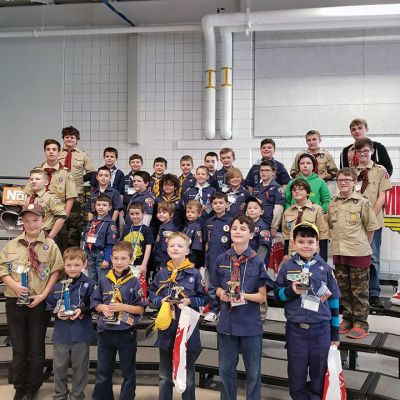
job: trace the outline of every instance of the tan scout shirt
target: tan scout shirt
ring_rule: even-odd
[[[50,270],[46,279],[41,280],[35,271],[31,267],[28,273],[28,285],[30,289],[30,295],[37,295],[43,292],[50,276],[54,272],[63,270],[63,260],[59,248],[52,239],[46,238],[42,230],[37,239],[39,243],[35,246],[35,250],[41,263]],[[6,245],[0,253],[0,277],[9,275],[17,282],[21,282],[21,273],[19,273],[20,266],[24,266],[28,265],[28,251],[26,246],[20,242],[21,238],[27,240],[24,232]],[[6,297],[17,297],[16,293],[7,286],[4,293]]]
[[[49,185],[48,191],[49,191],[57,196],[64,202],[69,199],[78,197],[73,176],[60,162],[54,167],[49,167],[47,163],[43,163],[40,167],[35,167],[38,169],[53,168],[57,170],[52,174],[52,178]],[[28,182],[23,191],[30,196],[33,192]]]
[[[61,218],[66,219],[65,205],[59,197],[54,194],[47,191],[44,189],[36,193],[37,197],[34,199],[34,203],[40,204],[43,208],[45,212],[44,221],[42,229],[45,231],[51,231],[57,218]],[[29,197],[25,204],[25,205],[29,205]]]
[[[82,150],[76,148],[72,150],[71,172],[73,176],[75,182],[77,193],[80,195],[84,194],[84,184],[83,177],[85,173],[95,171],[95,168],[87,153]],[[65,159],[68,152],[64,148],[60,153],[59,160],[64,164]]]
[[[374,205],[378,198],[380,193],[390,190],[392,186],[390,181],[390,177],[386,169],[386,168],[371,161],[367,166],[368,170],[368,179],[369,183],[362,195],[367,198]],[[376,216],[379,224],[382,229],[384,227],[383,206],[380,211]],[[356,190],[361,188],[361,182],[356,185]],[[363,167],[357,167],[358,173],[360,173],[363,169]]]
[[[329,228],[327,222],[325,221],[324,214],[322,207],[316,204],[314,204],[309,200],[306,201],[301,221],[304,222],[304,221],[309,222],[316,225],[319,231],[319,239],[324,240],[329,239]],[[292,233],[295,226],[299,211],[299,207],[295,204],[286,209],[283,215],[282,231],[284,240],[292,240]],[[289,247],[289,255],[295,251],[292,247],[291,241]]]
[[[318,149],[317,153],[319,153],[318,157],[316,157],[318,164],[318,175],[321,177],[325,175],[325,174],[329,174],[335,177],[338,171],[336,164],[332,155],[327,151],[323,149]],[[310,153],[309,149],[305,149],[297,153],[295,158],[291,166],[290,175],[297,174],[299,173],[298,164],[298,160],[300,156],[305,153]]]
[[[328,214],[328,222],[330,230],[332,246],[332,254],[346,256],[366,256],[372,254],[371,248],[367,236],[367,231],[374,231],[379,229],[379,225],[376,218],[371,202],[357,192],[353,192],[351,196],[347,198],[343,198],[340,194],[334,197],[329,205]]]

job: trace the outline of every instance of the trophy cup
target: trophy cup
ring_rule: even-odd
[[[117,312],[114,312],[113,315],[108,317],[104,316],[104,322],[106,322],[108,324],[117,324],[119,323],[118,314]],[[112,295],[112,296],[111,300],[109,304],[114,304],[118,302],[117,297],[117,292],[118,288],[116,285],[113,290],[108,293]]]
[[[71,308],[70,294],[69,285],[72,281],[71,279],[67,279],[61,282],[63,286],[62,295],[62,300],[63,306],[60,311],[60,315],[69,317],[73,315],[74,315],[74,311]]]
[[[300,282],[297,286],[298,289],[303,290],[311,290],[311,286],[309,280],[312,275],[308,268],[303,268],[302,272],[301,273]]]
[[[21,285],[29,289],[28,282],[28,278],[29,266],[24,266],[21,272]],[[18,305],[29,305],[30,303],[29,294],[25,294],[18,298],[18,299],[16,303]]]
[[[227,297],[232,300],[234,299],[237,300],[240,298],[240,282],[236,280],[231,280],[227,282],[229,288],[227,292],[226,293]]]
[[[170,298],[168,300],[169,303],[174,304],[180,303],[185,296],[184,293],[184,287],[178,286],[176,285],[171,288]]]

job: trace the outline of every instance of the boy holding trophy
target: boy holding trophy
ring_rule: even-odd
[[[12,373],[12,379],[16,392],[13,400],[33,399],[43,382],[43,372],[45,357],[45,337],[48,320],[48,314],[46,310],[46,299],[59,276],[59,271],[63,269],[63,263],[60,251],[53,239],[47,238],[42,230],[43,220],[45,212],[39,204],[30,204],[23,207],[21,214],[24,227],[24,232],[8,243],[0,253],[0,278],[6,285],[5,293],[6,299],[6,314],[13,350]]]

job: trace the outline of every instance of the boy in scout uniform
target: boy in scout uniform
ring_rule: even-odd
[[[358,175],[355,190],[367,198],[372,204],[380,228],[374,232],[372,243],[371,241],[372,255],[370,270],[369,301],[371,307],[380,308],[384,308],[379,296],[380,292],[379,276],[380,270],[380,253],[382,230],[384,226],[383,209],[385,202],[385,192],[391,189],[390,177],[385,167],[377,164],[371,159],[374,152],[373,142],[367,138],[362,138],[355,141],[355,151],[359,161],[357,167]]]
[[[357,174],[356,170],[352,168],[344,168],[338,171],[337,180],[339,194],[333,198],[330,204],[328,214],[328,220],[331,236],[333,260],[335,267],[335,274],[342,294],[343,320],[340,326],[340,333],[352,339],[360,339],[368,335],[369,293],[369,271],[372,251],[370,245],[374,233],[379,227],[373,207],[370,201],[354,190],[356,184]]]
[[[63,128],[62,132],[62,136],[64,144],[64,148],[59,155],[59,159],[72,175],[74,180],[78,196],[75,200],[69,217],[67,222],[68,238],[69,246],[79,246],[81,233],[83,229],[84,221],[84,216],[83,207],[85,203],[84,186],[84,181],[90,181],[92,175],[95,171],[95,168],[87,153],[77,148],[77,143],[80,138],[80,132],[75,128],[71,126]]]
[[[292,178],[296,178],[300,172],[298,168],[298,159],[301,154],[308,153],[312,154],[315,158],[317,162],[317,167],[315,172],[321,179],[326,180],[330,180],[334,179],[338,170],[332,155],[327,151],[319,147],[321,142],[321,137],[320,132],[315,130],[311,130],[306,133],[305,137],[308,148],[301,151],[297,154],[293,162],[290,170],[290,174]]]
[[[49,237],[55,240],[61,251],[62,249],[62,241],[57,236],[64,224],[66,217],[65,206],[60,198],[54,194],[45,190],[48,183],[46,171],[40,169],[35,169],[30,172],[29,185],[33,192],[27,199],[25,205],[34,204],[39,204],[45,211],[44,221],[42,229],[47,233]]]
[[[282,227],[282,232],[284,240],[284,249],[285,259],[290,258],[295,251],[293,246],[292,237],[293,228],[301,222],[305,221],[316,225],[319,232],[319,255],[327,262],[328,254],[328,250],[329,228],[324,216],[324,213],[322,207],[311,202],[308,197],[311,191],[311,186],[303,179],[299,178],[294,180],[290,188],[295,204],[286,209],[283,216]]]
[[[21,215],[24,228],[23,233],[8,243],[0,253],[0,278],[6,286],[5,292],[7,321],[13,349],[12,374],[12,381],[16,391],[13,400],[32,400],[43,383],[43,372],[45,357],[45,337],[48,320],[48,315],[46,311],[46,299],[57,280],[60,272],[63,268],[63,262],[60,251],[54,241],[46,236],[42,230],[44,211],[40,204],[30,204],[22,208]],[[24,286],[21,284],[24,279]],[[22,303],[27,305],[18,305]]]

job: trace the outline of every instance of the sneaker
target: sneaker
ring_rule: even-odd
[[[399,292],[395,294],[390,298],[390,302],[394,305],[400,306],[400,292]]]
[[[383,304],[378,296],[371,296],[369,299],[369,303],[370,307],[380,309],[384,309],[384,305]]]
[[[206,322],[215,322],[217,319],[217,315],[213,312],[209,312],[205,315],[204,320]]]
[[[368,331],[359,326],[355,326],[347,333],[346,337],[352,339],[361,339],[367,336],[368,336]]]
[[[344,320],[340,323],[339,332],[341,334],[346,334],[351,330],[353,326],[351,322]]]

